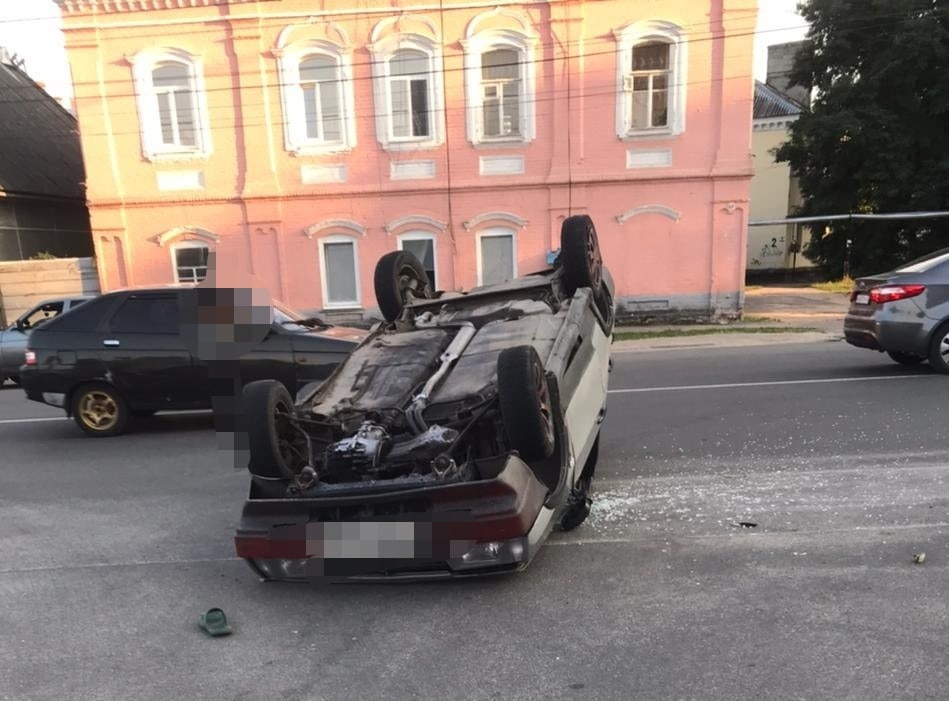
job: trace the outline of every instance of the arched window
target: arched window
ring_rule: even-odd
[[[169,49],[156,51],[148,50],[137,55],[131,60],[135,76],[143,149],[146,158],[159,159],[163,157],[206,156],[210,151],[210,132],[199,59],[177,50]]]
[[[299,154],[334,152],[353,149],[356,144],[356,137],[351,53],[330,40],[305,40],[276,51],[279,62],[285,129],[286,146],[289,151]]]
[[[678,27],[667,22],[642,22],[630,25],[623,30],[615,33],[618,43],[617,66],[617,136],[623,138],[654,134],[676,135],[685,130],[686,75],[686,44]]]
[[[441,59],[441,43],[434,25],[429,18],[394,17],[381,20],[374,28],[369,46],[372,56],[377,139],[385,150],[404,150],[434,148],[444,142],[444,95]]]
[[[535,88],[533,52],[537,40],[536,35],[525,18],[513,10],[499,8],[483,13],[472,20],[469,24],[465,39],[461,42],[465,52],[466,74],[466,90],[469,140],[474,144],[489,142],[530,142],[534,136],[534,116]]]

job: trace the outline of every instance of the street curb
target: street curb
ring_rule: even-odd
[[[612,352],[652,352],[671,349],[720,348],[732,348],[758,346],[843,342],[844,338],[841,334],[818,331],[813,332],[759,333],[750,333],[732,332],[724,334],[715,334],[614,341],[611,346]]]

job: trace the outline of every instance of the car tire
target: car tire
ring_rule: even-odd
[[[568,505],[560,519],[558,526],[560,531],[566,532],[576,529],[585,521],[591,511],[592,503],[590,492],[593,476],[598,459],[600,433],[598,433],[583,469],[577,485],[572,491],[568,499]]]
[[[576,290],[585,287],[590,288],[595,295],[599,295],[602,278],[602,257],[599,246],[598,237],[592,219],[587,215],[577,215],[566,218],[561,227],[561,258],[567,295],[572,297]]]
[[[940,325],[933,333],[930,344],[929,358],[930,366],[936,371],[943,374],[949,374],[949,320]]]
[[[497,373],[500,409],[503,425],[511,448],[517,451],[524,460],[529,462],[548,458],[554,450],[555,438],[554,419],[551,393],[540,357],[532,346],[519,346],[503,350],[498,356]]]
[[[377,263],[374,275],[374,287],[377,304],[386,322],[392,322],[400,316],[406,304],[413,298],[431,299],[434,295],[426,272],[418,258],[408,251],[394,251],[384,255]]]
[[[91,383],[80,386],[73,391],[71,399],[71,414],[78,427],[89,436],[98,437],[112,437],[124,432],[129,422],[130,412],[124,399],[114,387],[105,383]]]
[[[255,476],[266,479],[288,480],[293,478],[304,465],[298,453],[299,449],[294,439],[294,430],[284,415],[293,413],[294,405],[291,395],[283,384],[275,380],[259,380],[247,384],[242,391],[243,412],[248,437],[249,459],[248,470]]]
[[[888,351],[887,354],[892,360],[900,364],[910,366],[918,365],[924,362],[926,358],[912,354],[892,351]]]

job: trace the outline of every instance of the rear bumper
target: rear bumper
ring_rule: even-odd
[[[514,572],[525,569],[550,532],[553,522],[553,511],[544,505],[547,491],[526,464],[515,456],[506,456],[495,478],[474,482],[418,488],[364,495],[287,499],[247,499],[235,538],[236,551],[263,580],[314,582],[377,580],[428,580]]]
[[[880,351],[902,352],[924,356],[928,353],[928,335],[932,326],[928,320],[921,321],[917,318],[911,321],[894,318],[882,319],[877,316],[860,316],[849,313],[844,320],[844,338],[847,343],[857,347]]]

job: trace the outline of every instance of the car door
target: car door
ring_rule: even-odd
[[[573,454],[579,469],[588,455],[597,436],[606,407],[608,384],[611,340],[598,321],[592,298],[586,306],[572,352],[562,381],[561,398],[565,402],[564,413]]]
[[[175,291],[132,293],[116,308],[106,323],[101,339],[101,354],[110,380],[133,407],[145,409],[160,409],[189,408],[196,404],[195,370],[191,355],[180,333],[178,297]]]

